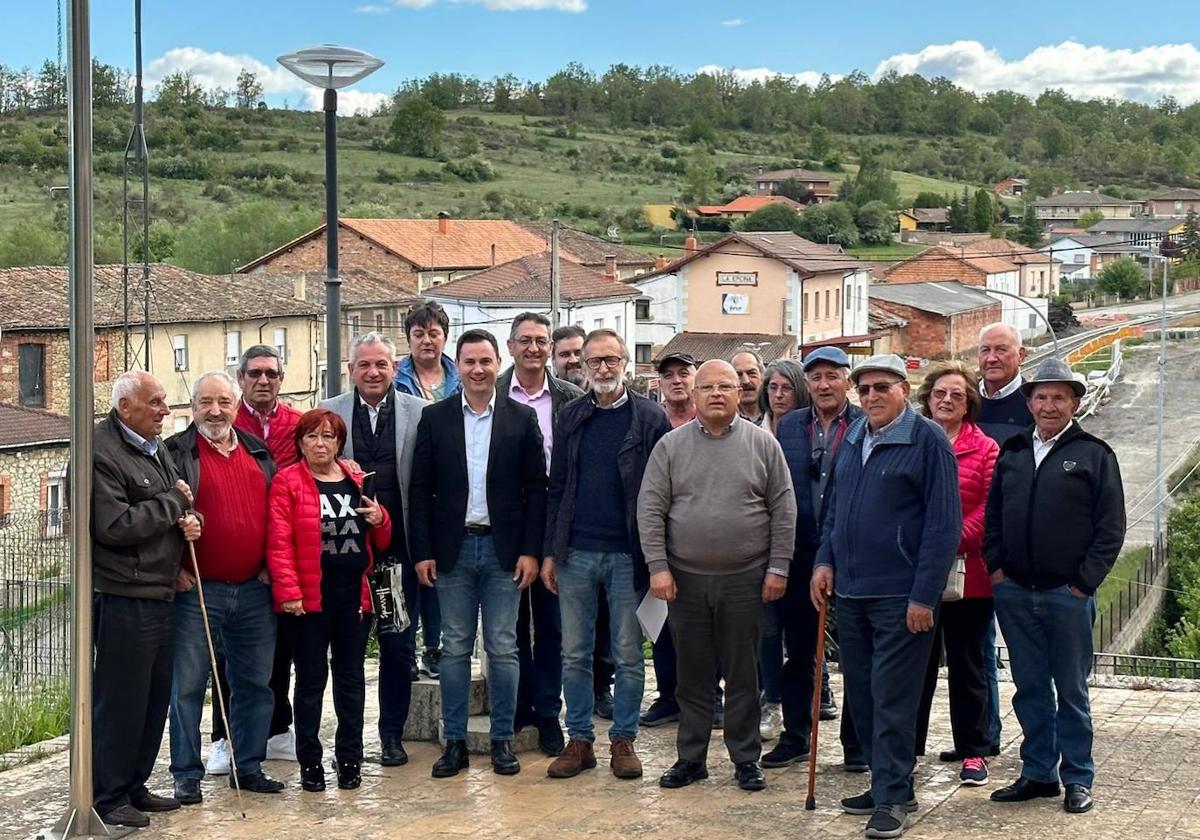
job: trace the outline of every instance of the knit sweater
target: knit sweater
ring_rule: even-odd
[[[666,433],[652,452],[644,474],[638,501],[638,521],[642,547],[651,575],[672,567],[695,574],[736,574],[767,565],[786,574],[793,556],[796,522],[796,505],[789,472],[781,449],[774,436],[745,419],[735,418],[729,432],[720,436],[708,435],[697,420]]]
[[[1019,389],[1000,399],[983,398],[981,408],[976,423],[983,432],[1001,445],[1009,438],[1032,425],[1034,421],[1025,397]]]
[[[242,583],[255,577],[265,567],[267,514],[267,486],[264,474],[245,446],[239,443],[227,456],[221,456],[207,440],[199,440],[198,444],[201,479],[195,497],[195,508],[203,517],[204,527],[195,547],[201,579],[232,583]]]
[[[569,546],[582,550],[628,553],[630,549],[625,513],[625,492],[616,457],[633,421],[630,401],[626,401],[621,407],[595,410],[582,431],[578,456],[578,479],[575,510],[583,511],[583,515],[572,518]]]

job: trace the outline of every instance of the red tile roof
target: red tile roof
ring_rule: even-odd
[[[687,264],[725,246],[747,247],[769,257],[777,259],[800,272],[806,277],[825,272],[863,270],[869,267],[867,263],[857,258],[844,254],[839,246],[814,243],[789,231],[774,232],[735,232],[714,243],[701,247],[696,253],[683,257],[654,272],[635,279],[640,281],[651,276],[673,272]]]
[[[0,449],[13,449],[52,445],[61,445],[69,443],[70,429],[70,417],[43,410],[23,407],[12,403],[0,402]]]
[[[770,204],[784,204],[798,211],[804,211],[804,205],[785,196],[779,195],[744,195],[737,198],[724,205],[705,205],[697,207],[697,214],[702,215],[718,215],[732,213],[751,213]]]
[[[974,242],[962,248],[941,246],[934,247],[890,267],[884,274],[889,275],[903,266],[909,267],[933,260],[941,261],[956,260],[987,274],[1005,273],[1019,270],[1012,260],[984,254],[971,250],[977,247],[978,242]]]
[[[428,297],[493,302],[550,302],[550,256],[546,253],[521,258],[429,289],[426,293]],[[590,300],[634,297],[640,294],[637,290],[617,280],[609,278],[564,259],[560,261],[560,299],[567,304]]]

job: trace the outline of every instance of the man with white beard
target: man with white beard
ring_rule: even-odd
[[[195,383],[192,406],[193,424],[167,441],[165,445],[193,493],[195,509],[206,525],[195,547],[214,647],[224,652],[231,696],[226,699],[229,716],[229,733],[237,760],[236,775],[242,791],[277,794],[285,785],[261,772],[274,700],[270,685],[275,643],[275,620],[266,562],[267,491],[277,467],[265,442],[234,426],[240,400],[234,380],[223,371],[204,373]],[[202,802],[200,782],[206,772],[200,755],[200,724],[210,665],[194,571],[190,562],[185,562],[176,581],[174,662],[170,708],[171,769],[176,799],[186,805]]]

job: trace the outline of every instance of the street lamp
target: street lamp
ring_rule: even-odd
[[[325,165],[327,264],[325,291],[327,363],[325,397],[333,397],[341,392],[341,328],[341,282],[339,274],[337,182],[336,131],[337,90],[356,83],[381,67],[384,61],[362,51],[333,45],[321,45],[282,55],[276,60],[302,80],[324,89],[323,109],[325,116]]]

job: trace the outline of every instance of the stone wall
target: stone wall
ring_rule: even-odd
[[[50,475],[61,471],[66,467],[69,451],[68,445],[0,451],[0,512],[16,516],[28,515],[45,510],[47,502],[47,484]]]
[[[19,345],[33,343],[44,345],[44,405],[36,407],[67,415],[70,409],[69,376],[69,333],[65,328],[60,330],[36,331],[5,331],[0,340],[0,400],[20,405],[19,364]],[[95,341],[93,376],[97,391],[97,404],[103,403],[103,411],[107,411],[110,395],[102,392],[109,388],[120,364],[120,331],[102,330],[97,333]]]

